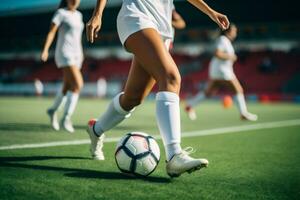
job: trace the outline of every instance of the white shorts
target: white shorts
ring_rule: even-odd
[[[123,3],[120,11],[119,12],[117,19],[117,33],[118,31],[119,38],[123,46],[127,38],[134,33],[147,28],[151,28],[155,29],[158,33],[160,33],[163,39],[164,40],[169,39],[173,39],[169,36],[165,35],[163,35],[164,33],[159,30],[159,29],[153,20],[140,10],[139,9],[139,8],[132,4],[123,1]]]
[[[83,60],[83,56],[79,55],[80,56],[69,56],[59,55],[55,55],[55,62],[58,68],[60,68],[72,66],[79,67],[77,68],[81,69]]]
[[[236,79],[236,77],[233,71],[227,70],[215,70],[210,68],[209,73],[209,78],[212,80],[231,80]]]

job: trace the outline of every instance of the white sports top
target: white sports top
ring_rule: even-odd
[[[233,66],[234,62],[231,60],[226,60],[220,59],[215,56],[214,56],[210,64],[210,68],[211,67],[215,70],[228,71],[233,72]],[[231,55],[234,55],[235,53],[234,49],[231,42],[226,36],[223,35],[219,37],[216,44],[216,49],[223,51]]]
[[[60,56],[69,57],[82,55],[82,33],[84,26],[82,19],[82,14],[78,11],[72,11],[62,8],[56,11],[52,19],[52,22],[59,27],[58,33],[58,37],[56,45],[55,54],[56,56]]]

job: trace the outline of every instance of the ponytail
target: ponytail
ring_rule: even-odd
[[[226,33],[227,33],[234,27],[235,27],[237,26],[233,23],[231,23],[228,28],[229,29],[219,31],[221,32],[221,35],[226,35]]]

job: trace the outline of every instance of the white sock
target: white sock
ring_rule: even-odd
[[[107,109],[103,115],[99,117],[99,118],[95,124],[94,127],[94,129],[98,136],[99,136],[106,131],[109,130],[114,127],[120,123],[125,119],[130,117],[135,108],[134,108],[130,111],[126,111],[121,107],[120,102],[120,98],[124,93],[124,91],[113,98]]]
[[[187,101],[187,105],[193,107],[194,107],[206,98],[206,96],[204,92],[199,92],[196,96],[188,100]]]
[[[181,135],[180,116],[179,97],[176,93],[163,91],[165,92],[158,92],[156,96],[156,117],[158,125],[159,130],[162,137],[165,148],[167,161],[168,161],[172,158],[174,154],[177,154],[181,152],[181,148],[180,144],[181,140]]]
[[[52,110],[56,111],[60,109],[63,105],[64,103],[65,105],[66,97],[62,92],[61,89],[57,92],[53,105],[49,108]]]
[[[68,91],[67,94],[67,98],[64,110],[64,117],[71,117],[74,112],[78,101],[79,95],[78,93],[73,93],[75,92]]]
[[[248,113],[248,110],[247,109],[244,95],[241,93],[237,93],[235,96],[235,97],[237,104],[240,114],[243,114],[241,115]]]

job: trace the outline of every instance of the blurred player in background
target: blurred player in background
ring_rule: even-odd
[[[166,166],[167,174],[172,177],[178,176],[187,171],[192,172],[208,165],[207,159],[195,159],[189,156],[189,153],[181,149],[181,135],[180,118],[179,97],[181,78],[177,67],[168,50],[169,46],[167,41],[173,39],[172,23],[173,0],[157,1],[147,1],[125,0],[123,3],[117,19],[117,26],[118,32],[121,42],[127,51],[131,52],[134,56],[124,91],[113,98],[107,109],[98,120],[93,119],[89,121],[87,130],[91,140],[91,151],[92,155],[95,159],[104,160],[102,149],[103,145],[104,132],[109,130],[130,116],[134,110],[143,100],[148,95],[155,83],[158,84],[159,91],[156,95],[156,118],[165,149],[167,162]],[[89,41],[93,43],[94,39],[98,37],[98,33],[101,28],[103,10],[106,4],[106,0],[98,0],[92,17],[87,24],[87,36]],[[201,0],[189,0],[190,3],[206,14],[223,29],[228,28],[229,22],[226,16],[215,11],[209,7],[206,3]]]
[[[56,130],[60,130],[60,125],[69,132],[74,132],[74,128],[71,121],[71,117],[76,107],[80,91],[83,85],[83,79],[80,71],[83,60],[83,53],[81,41],[82,39],[82,32],[84,27],[82,19],[82,15],[77,9],[80,3],[80,0],[62,0],[58,9],[53,16],[50,30],[47,36],[41,56],[41,60],[47,62],[49,49],[55,37],[57,30],[58,32],[58,37],[55,52],[55,61],[58,68],[62,69],[63,73],[63,88],[58,92],[53,104],[47,111],[50,118],[52,127]],[[64,113],[60,124],[58,123],[57,114],[58,109],[64,101],[66,101],[64,109]]]
[[[35,92],[36,96],[42,96],[44,88],[44,86],[42,82],[38,79],[36,79],[38,78],[34,79],[34,84]]]
[[[232,23],[227,30],[223,30],[221,36],[217,40],[216,45],[216,49],[213,57],[209,65],[209,79],[207,87],[204,92],[199,92],[196,96],[192,98],[187,100],[185,109],[188,115],[191,120],[195,120],[197,117],[194,107],[197,105],[207,97],[210,97],[220,86],[224,86],[230,90],[235,93],[235,98],[240,113],[241,119],[246,120],[253,121],[257,121],[257,115],[248,112],[246,105],[245,98],[243,93],[243,89],[240,83],[236,77],[233,70],[233,65],[237,58],[234,49],[232,45],[232,41],[234,41],[237,36],[237,27]]]

